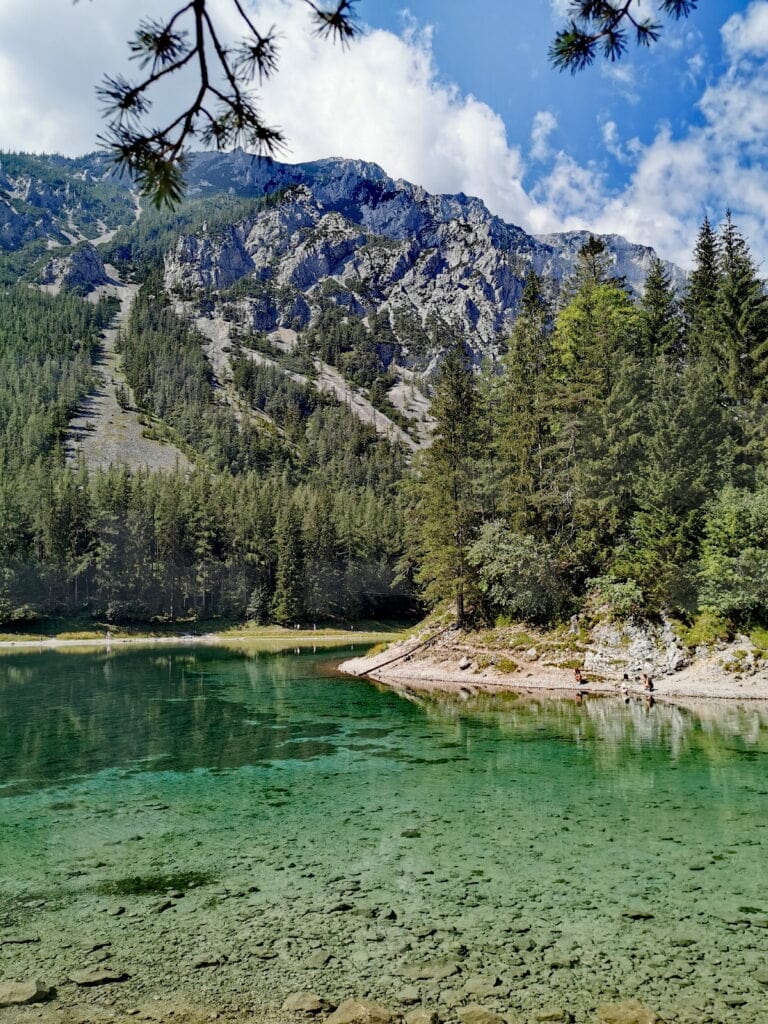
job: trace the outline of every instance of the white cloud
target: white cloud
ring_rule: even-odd
[[[744,14],[734,13],[723,26],[722,32],[725,45],[732,60],[745,56],[765,56],[768,52],[768,4],[761,0],[753,0]]]
[[[558,21],[561,21],[571,15],[572,4],[572,0],[550,0],[550,3],[553,14]]]
[[[482,197],[494,212],[534,232],[579,228],[616,232],[657,247],[662,255],[685,263],[704,212],[717,218],[728,205],[762,259],[768,259],[768,65],[753,58],[768,51],[768,0],[754,0],[743,14],[731,16],[722,29],[723,45],[731,66],[705,89],[699,101],[700,119],[676,137],[669,126],[659,125],[651,141],[622,140],[618,124],[607,117],[601,125],[604,149],[622,162],[628,176],[624,187],[611,189],[598,158],[583,166],[565,151],[552,155],[549,142],[557,122],[550,110],[537,113],[531,132],[531,158],[551,160],[546,171],[527,169],[519,147],[508,139],[504,121],[491,107],[441,78],[434,61],[430,32],[408,26],[402,34],[371,30],[345,52],[311,35],[305,6],[289,0],[258,0],[254,7],[259,25],[277,24],[281,31],[281,71],[262,91],[261,102],[270,122],[282,126],[291,144],[286,158],[297,161],[339,155],[377,161],[389,172],[439,192],[464,192]],[[125,43],[143,12],[135,0],[97,0],[76,4],[46,0],[0,0],[0,147],[80,153],[92,148],[101,125],[93,88],[102,71],[125,68]],[[631,66],[623,63],[604,72],[629,92],[638,86]],[[143,0],[156,16],[176,6],[177,0]],[[213,0],[221,17],[233,17],[231,0]]]
[[[549,111],[538,111],[534,117],[531,133],[531,145],[530,154],[533,159],[541,161],[546,160],[550,154],[549,137],[558,125],[557,118]]]

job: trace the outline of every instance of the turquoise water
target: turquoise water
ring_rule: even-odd
[[[103,943],[132,980],[108,990],[118,1006],[131,1007],[160,987],[253,1012],[279,1006],[287,993],[310,988],[332,999],[369,994],[394,1006],[417,997],[450,1021],[462,1003],[475,1002],[528,1019],[543,1007],[564,1007],[586,1022],[605,1001],[638,998],[671,1021],[764,1021],[768,940],[768,711],[757,705],[705,705],[698,711],[609,700],[410,701],[363,681],[339,678],[331,667],[348,651],[245,655],[212,647],[71,654],[17,654],[0,658],[0,936],[21,933],[41,942],[0,947],[0,978],[43,972],[56,982],[88,962],[91,946]],[[195,967],[201,952],[219,966]]]

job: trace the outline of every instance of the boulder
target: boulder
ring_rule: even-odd
[[[327,1019],[326,1024],[391,1024],[395,1016],[388,1009],[372,1001],[365,999],[351,999],[342,1003]]]
[[[0,1007],[6,1007],[31,1004],[42,1001],[50,997],[51,988],[38,980],[19,982],[0,982]]]
[[[595,1024],[659,1024],[659,1018],[656,1012],[644,1006],[636,999],[623,1002],[606,1004],[599,1007],[595,1019]]]

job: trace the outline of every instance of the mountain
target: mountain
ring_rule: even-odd
[[[428,380],[450,341],[459,337],[471,347],[476,362],[497,357],[516,317],[526,276],[534,269],[555,301],[589,233],[573,232],[536,237],[490,213],[482,200],[464,195],[434,195],[367,162],[335,158],[294,165],[259,160],[239,151],[192,155],[187,173],[188,199],[173,213],[142,209],[129,179],[117,176],[105,155],[93,154],[73,160],[55,156],[3,155],[0,161],[0,284],[23,280],[54,292],[97,293],[118,279],[140,282],[157,270],[179,316],[195,326],[220,399],[235,407],[233,348],[249,350],[249,359],[303,387],[312,387],[345,404],[380,433],[412,447],[429,441]],[[614,235],[603,237],[616,275],[624,278],[630,292],[640,293],[654,252]],[[665,265],[679,289],[686,277],[676,266]]]
[[[206,197],[227,190],[236,196],[270,198],[270,205],[215,230],[182,235],[166,260],[166,285],[179,292],[214,289],[222,292],[245,279],[259,283],[261,293],[246,304],[254,329],[305,328],[317,320],[321,296],[354,316],[385,313],[405,354],[439,346],[440,335],[461,334],[479,354],[492,354],[514,323],[525,277],[531,268],[543,276],[554,296],[573,269],[578,251],[589,236],[585,231],[535,237],[491,214],[481,200],[463,195],[434,195],[406,181],[392,179],[376,164],[334,158],[295,166],[260,162],[238,152],[229,154],[200,154],[193,160],[188,177],[191,196]],[[604,238],[616,272],[636,294],[641,291],[654,251],[614,235]],[[685,276],[677,267],[666,265],[676,285],[682,286]]]
[[[514,321],[525,277],[531,267],[543,276],[554,295],[573,269],[576,254],[589,234],[576,232],[535,237],[491,214],[481,200],[463,195],[432,195],[416,184],[393,179],[374,163],[336,158],[294,165],[257,160],[238,150],[232,153],[194,154],[187,174],[190,199],[206,201],[228,196],[244,200],[230,222],[210,226],[204,217],[193,232],[181,231],[166,258],[166,284],[177,292],[224,291],[237,284],[258,294],[241,296],[255,330],[304,329],[317,320],[321,297],[354,316],[386,313],[396,338],[405,351],[438,346],[440,333],[461,333],[479,354],[493,353]],[[129,180],[114,175],[106,156],[95,154],[76,160],[8,154],[0,158],[0,253],[27,251],[16,264],[22,272],[45,251],[83,242],[108,242],[117,228],[133,223],[137,210]],[[603,237],[616,270],[634,293],[640,292],[654,251],[613,235]],[[683,286],[684,272],[667,263],[675,285]],[[248,210],[247,200],[261,200]]]

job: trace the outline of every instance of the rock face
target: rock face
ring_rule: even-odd
[[[0,982],[0,1008],[21,1005],[25,1005],[42,1001],[48,998],[50,994],[50,987],[38,980],[33,980],[22,982]]]
[[[579,249],[589,236],[587,232],[535,237],[491,214],[481,200],[463,195],[432,195],[416,185],[389,177],[373,163],[335,159],[297,165],[261,164],[242,153],[196,155],[189,170],[190,192],[205,196],[226,187],[238,194],[262,198],[266,203],[233,224],[180,237],[165,263],[165,285],[183,295],[204,289],[226,289],[239,281],[248,320],[256,330],[306,327],[317,318],[321,298],[356,316],[385,315],[406,354],[425,347],[451,329],[460,331],[480,355],[492,352],[514,323],[526,275],[535,268],[553,295],[574,267]],[[604,237],[615,270],[635,292],[641,291],[654,251],[614,235]],[[684,274],[671,265],[667,266],[676,285],[683,285]]]
[[[47,263],[42,272],[40,282],[45,285],[55,285],[64,290],[73,290],[84,296],[100,285],[109,283],[110,279],[100,255],[92,245],[85,242],[68,255],[53,258]]]
[[[689,659],[669,621],[663,618],[660,624],[647,622],[603,623],[592,630],[591,649],[585,657],[584,666],[587,671],[595,673],[615,674],[619,665],[632,677],[644,672],[657,676],[670,675],[687,666]]]

